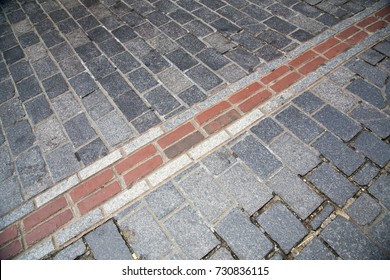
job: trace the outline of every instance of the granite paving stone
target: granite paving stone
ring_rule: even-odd
[[[230,51],[225,55],[235,62],[245,70],[248,71],[252,71],[260,62],[260,60],[255,56],[249,52],[242,48],[238,47]]]
[[[25,48],[35,44],[39,42],[39,37],[34,33],[36,32],[31,31],[29,32],[27,32],[19,36],[18,39],[22,48]]]
[[[175,68],[171,67],[162,72],[158,75],[159,80],[163,83],[168,90],[175,94],[178,94],[192,85],[192,82],[183,74],[178,70]]]
[[[197,61],[191,56],[187,52],[180,48],[181,49],[174,50],[173,52],[166,54],[166,57],[175,65],[182,71],[187,70],[196,65]]]
[[[83,72],[78,74],[74,77],[70,79],[69,80],[70,85],[71,84],[77,95],[81,98],[85,97],[86,96],[97,89],[97,86],[95,82],[90,75],[86,72]]]
[[[134,28],[134,31],[141,37],[146,39],[147,40],[151,39],[155,37],[161,33],[158,28],[154,27],[151,23],[147,22],[146,22],[141,25]]]
[[[81,63],[79,59],[75,56],[71,56],[65,60],[59,62],[60,67],[64,73],[67,78],[69,78],[73,77],[78,74],[84,71],[86,69],[85,68]]]
[[[123,52],[125,50],[123,46],[113,38],[111,38],[109,39],[99,43],[99,46],[102,51],[109,57],[111,57]]]
[[[170,112],[180,106],[180,103],[162,86],[160,86],[145,94],[145,98],[159,114],[164,115],[168,114]]]
[[[359,58],[367,62],[372,65],[375,65],[382,60],[385,56],[374,49],[368,49],[361,54],[360,53]]]
[[[22,204],[24,201],[21,194],[20,189],[20,185],[18,180],[16,176],[14,176],[2,182],[1,181],[0,187],[2,194],[0,197],[0,211],[1,215],[2,215]]]
[[[94,120],[96,120],[102,117],[114,109],[114,108],[105,95],[100,90],[96,90],[87,96],[82,99],[82,102],[90,117]]]
[[[314,230],[318,229],[321,225],[331,214],[334,210],[334,206],[329,203],[327,203],[324,207],[314,218],[310,223],[310,225]]]
[[[218,70],[223,67],[230,62],[229,61],[229,60],[224,57],[214,50],[209,48],[203,51],[197,55],[197,59],[198,57],[202,62],[208,66],[213,70]]]
[[[16,83],[25,78],[33,74],[32,69],[30,65],[27,61],[23,60],[20,61],[10,66],[9,69],[11,73],[13,79],[15,83]],[[5,69],[1,72],[6,71],[6,69]]]
[[[132,28],[126,25],[124,25],[112,31],[112,33],[120,42],[124,43],[132,39],[137,37],[136,33],[134,32]]]
[[[194,35],[189,33],[182,37],[177,40],[178,43],[187,51],[192,54],[195,54],[201,51],[206,48],[206,45]]]
[[[300,95],[296,98],[293,100],[294,104],[298,106],[300,108],[305,112],[310,114],[311,113],[312,113],[321,107],[324,103],[323,101],[312,93],[308,91]]]
[[[150,110],[148,111],[132,121],[132,124],[136,130],[140,133],[142,133],[148,130],[161,122],[160,118],[158,117],[154,111]],[[168,115],[170,115],[174,113],[176,111],[173,111],[173,112]]]
[[[69,137],[73,143],[75,147],[78,147],[84,144],[96,136],[96,133],[94,129],[86,117],[84,113],[78,115],[67,121],[64,125],[64,127]]]
[[[85,166],[87,166],[92,163],[108,154],[108,150],[100,138],[98,138],[87,144],[78,150],[75,154],[78,159],[83,162]]]
[[[379,89],[373,85],[361,79],[355,79],[351,84],[350,83],[346,89],[371,104],[380,109],[382,109],[386,106],[384,98]]]
[[[375,108],[362,103],[360,106],[356,108],[351,112],[351,116],[356,120],[361,123],[372,131],[383,139],[387,138],[390,134],[390,120],[389,116],[385,115]]]
[[[74,96],[71,92],[66,92],[51,100],[54,109],[58,115],[61,120],[64,121],[82,112],[81,106],[80,106],[78,102]]]
[[[127,73],[139,67],[140,65],[140,63],[128,52],[124,52],[110,58],[114,62],[115,66],[119,68],[123,73]]]
[[[63,43],[58,45],[50,49],[50,51],[53,56],[57,61],[61,61],[73,55],[74,53],[74,52],[71,46],[66,42]]]
[[[54,181],[56,182],[67,177],[67,176],[71,175],[79,169],[80,165],[76,158],[74,153],[70,144],[67,144],[54,150],[48,154],[45,158],[50,170]]]
[[[15,125],[18,121],[22,120],[25,117],[26,113],[22,105],[22,102],[17,98],[13,98],[9,100],[0,105],[0,118],[2,123],[2,127],[4,128]]]
[[[22,152],[30,148],[33,144],[35,140],[35,136],[29,123],[27,120],[22,120],[9,127],[5,131],[6,137],[13,155],[16,156]]]
[[[42,82],[46,92],[49,98],[53,98],[63,93],[68,90],[68,86],[61,74],[57,74],[47,79]]]
[[[79,240],[68,246],[55,255],[53,259],[56,260],[73,260],[84,254],[86,251],[86,247],[82,239],[79,239]]]
[[[231,253],[226,249],[226,248],[222,247],[216,251],[209,259],[210,260],[234,260]]]
[[[362,186],[368,185],[373,178],[378,174],[379,170],[378,168],[371,163],[369,162],[367,162],[353,177],[353,178],[356,182]]]
[[[124,93],[133,90],[130,86],[122,76],[118,72],[114,72],[109,75],[103,78],[99,79],[99,81],[108,94],[113,98],[117,98],[119,96]]]
[[[91,72],[93,76],[97,79],[101,78],[108,75],[114,71],[115,71],[115,69],[108,60],[105,56],[101,56],[89,61],[86,63],[87,67]]]
[[[198,37],[203,37],[213,33],[213,29],[199,20],[194,20],[184,25],[184,28],[192,34]]]
[[[298,260],[335,260],[336,258],[334,254],[321,242],[319,238],[314,238],[299,254],[295,259]]]
[[[14,165],[9,152],[8,148],[5,146],[1,147],[0,148],[0,155],[2,159],[2,160],[0,163],[0,182],[1,182],[12,176],[14,172]]]
[[[147,54],[141,57],[140,59],[145,65],[150,70],[154,73],[156,74],[159,73],[170,66],[170,63],[162,57],[159,53],[155,51],[152,51]]]
[[[233,63],[230,63],[218,71],[219,76],[220,76],[226,81],[229,83],[233,83],[240,80],[241,79],[246,76],[246,72],[240,67],[237,65]]]
[[[175,22],[171,21],[167,23],[160,27],[161,31],[162,31],[170,38],[175,40],[183,36],[188,32],[178,24]]]
[[[57,118],[53,116],[39,123],[35,128],[35,132],[38,143],[43,152],[48,152],[54,149],[67,142],[67,139],[64,133],[61,125]]]
[[[148,108],[137,94],[133,91],[128,91],[120,96],[114,100],[116,104],[123,114],[124,114],[128,121],[131,121],[141,115],[148,110]]]
[[[204,100],[207,97],[205,93],[196,86],[195,85],[185,90],[179,94],[178,95],[182,101],[183,100],[188,106],[191,106],[199,102]]]
[[[197,65],[191,69],[186,72],[186,75],[190,78],[200,87],[206,91],[208,91],[214,88],[219,85],[223,82],[219,77],[205,67],[201,65]]]
[[[170,52],[171,52],[179,47],[179,45],[167,36],[165,34],[161,34],[149,40],[148,39],[148,44],[157,51],[161,54],[166,54]]]
[[[28,115],[31,119],[34,124],[36,124],[52,115],[53,111],[50,107],[49,103],[44,95],[40,95],[35,98],[25,103],[25,107]]]
[[[363,78],[369,82],[379,87],[383,87],[388,76],[382,71],[379,69],[361,60],[357,60],[347,63],[346,65],[350,70],[356,73]]]
[[[389,186],[390,180],[390,175],[385,173],[381,175],[369,189],[369,192],[373,195],[378,199],[379,199],[382,204],[388,209],[390,208],[390,190]]]
[[[206,43],[210,45],[211,47],[217,51],[222,54],[234,48],[237,45],[233,42],[229,41],[226,37],[221,34],[217,32],[215,32],[211,34],[203,39]]]
[[[130,81],[136,89],[142,93],[143,92],[157,85],[158,84],[155,78],[144,68],[140,68],[138,69],[133,71],[128,74],[127,76]]]
[[[374,49],[384,54],[389,57],[390,55],[390,51],[388,49],[390,45],[390,42],[386,41],[378,43],[375,47],[374,45]]]
[[[16,87],[19,94],[20,100],[25,101],[37,95],[42,92],[42,89],[38,82],[38,80],[34,77],[36,76],[31,76],[26,79],[23,80],[16,84]]]
[[[390,242],[389,235],[387,234],[390,227],[390,213],[388,213],[383,217],[382,221],[375,225],[372,230],[370,234],[370,237],[374,239],[384,251],[387,251],[387,255],[386,259],[388,259],[390,254],[389,249]]]
[[[235,157],[225,148],[224,147],[220,149],[219,149],[206,157],[202,160],[202,162],[211,173],[215,175],[219,175],[220,174],[226,170],[237,161]]]
[[[350,216],[360,225],[364,226],[369,224],[373,222],[376,217],[381,213],[382,209],[381,207],[372,197],[365,193],[361,193],[363,194],[350,206],[348,208],[346,212]]]
[[[263,259],[273,247],[271,242],[266,237],[254,224],[252,224],[248,217],[238,209],[233,209],[216,227],[217,233],[227,242],[229,246],[235,253],[239,259],[249,259],[247,260]]]
[[[3,52],[3,56],[7,64],[10,65],[20,60],[25,57],[23,50],[18,46],[17,46]]]
[[[286,254],[290,252],[292,248],[298,244],[308,232],[308,231],[298,219],[279,201],[277,201],[268,209],[263,213],[258,216],[256,220],[263,229],[278,243],[281,248]],[[284,233],[288,231],[290,233],[287,235]]]

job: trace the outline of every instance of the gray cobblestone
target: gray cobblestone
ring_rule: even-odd
[[[205,99],[206,99],[206,95],[196,86],[191,86],[193,87],[188,88],[178,95],[188,106],[191,106]]]
[[[35,98],[25,103],[26,110],[33,123],[38,123],[52,115],[52,111],[50,107],[49,103],[44,95],[40,95]]]
[[[365,193],[361,193],[363,194],[349,207],[348,208],[346,212],[360,225],[364,226],[369,224],[373,222],[376,217],[381,213],[381,206],[370,196]]]
[[[300,260],[335,260],[336,258],[330,250],[321,242],[319,238],[314,238],[299,254],[295,259]]]
[[[61,180],[72,174],[77,171],[80,165],[76,158],[70,144],[68,144],[59,148],[58,148],[47,155],[46,158],[47,165],[48,165],[52,175],[54,181],[56,182]]]
[[[81,238],[79,240],[70,245],[63,249],[55,255],[54,260],[73,260],[82,255],[86,252],[86,247]]]
[[[131,88],[124,78],[117,72],[113,72],[113,73],[105,77],[100,79],[99,81],[107,92],[112,98],[116,98],[122,94],[126,92],[131,91]]]
[[[21,80],[33,74],[32,69],[30,65],[27,61],[23,60],[20,61],[10,66],[9,70],[10,70],[12,77],[15,82],[16,83]],[[0,75],[3,75],[7,73],[7,70],[2,68],[2,74]]]
[[[390,254],[389,250],[390,240],[388,233],[390,226],[390,212],[383,217],[383,218],[381,222],[374,226],[371,232],[370,237],[374,239],[385,252],[387,249],[387,260]]]
[[[78,147],[84,144],[96,136],[96,133],[90,124],[85,115],[86,114],[79,114],[65,123],[64,126],[66,130],[68,135],[72,141],[75,147]]]
[[[42,92],[42,90],[35,76],[31,76],[19,82],[16,86],[19,93],[19,96],[22,101],[25,101],[37,95]]]
[[[294,103],[304,111],[307,113],[312,113],[321,107],[324,103],[321,99],[314,95],[310,92],[307,91],[299,96],[293,100]]]
[[[268,252],[273,248],[272,244],[258,228],[250,222],[249,218],[244,215],[240,210],[234,208],[216,227],[217,233],[227,242],[230,247],[240,259],[248,259],[252,260],[257,259],[263,259]]]
[[[139,116],[149,109],[146,106],[137,94],[133,91],[129,91],[115,99],[116,104],[125,116],[129,122],[130,121],[131,121]]]
[[[341,67],[339,68],[338,68],[334,71],[328,75],[329,79],[331,80],[340,86],[344,86],[350,83],[353,77],[354,77],[354,73],[349,70],[349,69],[345,67]]]
[[[386,106],[384,98],[378,88],[377,88],[363,80],[359,79],[355,79],[346,89],[358,96],[369,103],[379,108],[379,109],[383,109]]]
[[[39,124],[35,129],[36,136],[38,143],[41,148],[43,152],[48,152],[58,147],[67,141],[66,137],[62,130],[62,127],[59,121],[55,117],[51,117],[44,121]]]
[[[389,116],[382,113],[378,110],[370,106],[362,104],[353,110],[351,114],[352,117],[364,125],[372,131],[383,139],[387,138],[390,134],[390,121]]]
[[[82,98],[86,96],[92,92],[97,89],[97,85],[91,77],[87,72],[83,72],[78,74],[74,77],[69,80],[70,85],[71,84],[75,91],[78,96]]]
[[[388,209],[390,208],[390,188],[388,187],[390,182],[390,175],[386,174],[382,174],[369,189],[369,192],[379,199],[384,206]]]
[[[310,223],[311,227],[316,230],[320,227],[323,222],[329,217],[334,210],[334,207],[329,203],[327,203],[323,209],[318,213]]]
[[[274,120],[270,118],[263,119],[260,123],[255,126],[251,128],[251,131],[262,140],[267,143],[271,142],[272,140],[283,132],[283,130]]]
[[[22,152],[30,148],[33,144],[35,140],[35,136],[32,131],[32,129],[30,125],[27,120],[23,120],[10,127],[8,127],[5,131],[6,137],[10,146],[11,151],[14,156],[18,155]]]
[[[234,260],[234,259],[231,254],[226,248],[222,247],[216,251],[209,259],[210,260]]]
[[[7,212],[20,205],[23,203],[23,199],[20,190],[20,186],[17,178],[15,176],[13,177],[12,177],[7,180],[1,182],[1,188],[2,194],[0,197],[1,202],[0,207],[0,211],[1,215],[3,215]]]
[[[102,157],[107,155],[108,154],[108,150],[100,138],[97,138],[83,147],[78,150],[75,154],[76,154],[77,158],[83,162],[85,166],[87,166]]]
[[[207,91],[208,91],[214,88],[222,83],[222,80],[216,75],[205,67],[201,65],[197,65],[185,73],[193,80],[193,81],[203,89]]]
[[[2,160],[0,163],[0,182],[1,182],[8,178],[12,176],[14,172],[14,165],[12,161],[11,160],[10,154],[6,146],[2,146],[4,147],[0,147],[0,155],[2,159]]]
[[[128,78],[130,81],[138,91],[143,92],[147,90],[156,85],[157,85],[157,81],[154,78],[147,70],[143,68],[139,68],[139,69],[133,71],[128,74]]]
[[[66,120],[82,112],[82,110],[80,106],[71,92],[67,92],[60,95],[51,101],[55,111],[56,111],[62,121]]]
[[[132,124],[139,133],[142,133],[148,130],[161,122],[160,118],[156,115],[156,113],[152,111],[148,111],[136,119],[132,121]],[[174,114],[176,112],[174,111],[170,114]]]
[[[209,171],[215,175],[219,175],[220,174],[227,169],[233,164],[236,162],[236,158],[225,148],[222,148],[209,155],[204,159],[203,158],[202,162],[206,167]]]
[[[21,101],[17,98],[13,98],[0,105],[0,118],[2,122],[2,126],[5,128],[6,127],[15,125],[18,121],[22,120],[26,114],[25,110],[23,109]]]
[[[347,67],[352,71],[356,73],[363,78],[368,81],[379,87],[383,87],[387,78],[387,76],[384,72],[377,68],[361,60],[356,60],[346,64],[346,68]]]
[[[171,112],[180,106],[180,103],[162,86],[160,86],[145,94],[145,98],[159,114],[164,115],[165,115]]]
[[[225,55],[235,62],[245,70],[248,71],[252,71],[260,62],[260,60],[249,52],[243,49],[243,48],[238,47],[230,51]]]
[[[361,54],[360,53],[359,58],[371,64],[371,65],[375,65],[382,60],[385,56],[374,49],[368,49]]]

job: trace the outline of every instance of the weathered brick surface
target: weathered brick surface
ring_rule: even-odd
[[[158,140],[157,142],[162,149],[163,147],[163,149],[170,145],[174,143],[178,140],[182,138],[190,133],[195,130],[195,128],[191,123],[187,123],[169,133],[163,137]]]
[[[125,159],[116,165],[115,166],[115,170],[119,173],[123,173],[127,170],[128,170],[135,166],[139,163],[153,155],[157,152],[156,148],[151,144],[150,144],[136,152]]]

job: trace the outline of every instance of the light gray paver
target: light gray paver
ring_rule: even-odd
[[[210,260],[234,260],[234,259],[231,254],[226,248],[222,247],[216,251],[209,259]]]
[[[53,259],[56,260],[73,260],[82,255],[86,252],[86,247],[82,239],[79,239],[79,240],[63,249],[57,254],[55,256]]]
[[[206,167],[209,171],[215,175],[219,175],[220,174],[227,169],[233,164],[236,162],[236,158],[225,148],[224,147],[211,154],[202,160],[202,162]]]

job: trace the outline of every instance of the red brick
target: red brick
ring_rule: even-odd
[[[254,83],[253,83],[247,87],[239,91],[230,97],[229,100],[231,103],[236,104],[252,95],[260,89],[261,89],[262,85],[257,82],[256,82]]]
[[[25,234],[25,239],[28,245],[30,246],[35,243],[50,235],[50,234],[54,232],[68,222],[73,218],[73,215],[70,209],[67,209],[67,210],[58,214],[37,227],[31,231]]]
[[[175,157],[185,151],[189,149],[204,139],[204,136],[198,131],[196,131],[196,132],[182,139],[178,142],[166,149],[164,152],[169,159],[171,159]]]
[[[273,95],[267,90],[265,90],[261,92],[252,97],[246,101],[239,105],[240,110],[245,113],[251,110],[263,102],[271,97]]]
[[[343,52],[349,48],[349,45],[345,43],[341,43],[335,46],[324,54],[328,59],[332,58]]]
[[[300,68],[299,71],[302,74],[307,74],[315,70],[320,66],[324,64],[327,61],[322,57],[317,57],[317,58],[309,62]]]
[[[308,51],[302,54],[293,60],[289,62],[290,65],[296,68],[297,67],[310,60],[317,56],[317,54],[311,50]]]
[[[176,129],[172,132],[171,132],[160,139],[157,142],[162,149],[163,147],[163,149],[176,142],[180,139],[187,135],[195,130],[195,127],[189,122],[185,124]]]
[[[5,260],[9,259],[13,257],[22,251],[22,245],[20,240],[15,240],[6,246],[0,249],[0,258],[1,260]]]
[[[0,245],[6,244],[8,242],[14,239],[18,236],[18,229],[15,223],[14,225],[12,225],[7,228],[0,233]]]
[[[371,16],[367,18],[366,18],[358,23],[356,25],[362,28],[366,27],[366,26],[370,25],[376,21],[379,20],[375,17]]]
[[[284,65],[276,69],[271,73],[267,75],[261,79],[261,82],[265,84],[268,84],[273,81],[279,78],[285,74],[290,70],[288,66]]]
[[[80,202],[77,205],[81,215],[85,214],[94,208],[100,205],[121,191],[121,190],[120,186],[118,182],[113,182],[100,190],[84,199]]]
[[[46,205],[40,208],[27,217],[23,220],[23,223],[25,230],[29,230],[38,224],[42,222],[64,208],[68,205],[66,200],[64,196],[61,196],[52,201]]]
[[[333,37],[331,37],[314,48],[315,51],[322,53],[328,50],[340,42],[339,40]]]
[[[342,40],[349,38],[351,36],[361,30],[357,27],[355,26],[351,26],[337,34],[336,37]]]
[[[80,199],[91,193],[102,186],[108,182],[114,177],[114,173],[111,169],[107,169],[102,172],[98,175],[90,179],[74,188],[70,193],[71,199],[75,202],[79,201]]]
[[[367,27],[366,28],[367,31],[372,32],[372,33],[377,31],[385,27],[386,27],[387,23],[384,21],[381,21],[377,22]]]
[[[384,20],[390,23],[390,15],[389,15],[385,17]]]
[[[376,16],[381,17],[385,17],[385,16],[390,14],[390,6],[387,6],[385,7],[376,13],[375,14]]]
[[[134,182],[148,174],[160,166],[163,162],[163,161],[160,155],[157,155],[144,163],[140,165],[126,174],[124,175],[124,179],[127,186],[128,186]]]
[[[203,124],[214,117],[225,111],[231,107],[226,101],[223,101],[215,105],[211,108],[201,113],[195,117],[195,119],[198,123],[202,125]]]
[[[132,154],[125,159],[123,160],[115,166],[116,171],[121,174],[126,171],[137,165],[139,163],[150,157],[155,154],[157,150],[153,144],[149,144],[138,151]]]
[[[240,114],[235,110],[233,109],[228,112],[214,120],[205,126],[204,127],[205,131],[210,135],[218,131],[227,125],[236,120],[241,117],[240,116]]]
[[[352,46],[365,39],[368,35],[366,32],[362,31],[360,31],[360,32],[356,34],[350,38],[345,41],[345,42],[351,46]]]
[[[271,89],[278,93],[287,88],[291,85],[293,84],[301,78],[301,77],[298,73],[294,72],[293,72],[282,79],[276,83],[272,86],[271,85]]]

